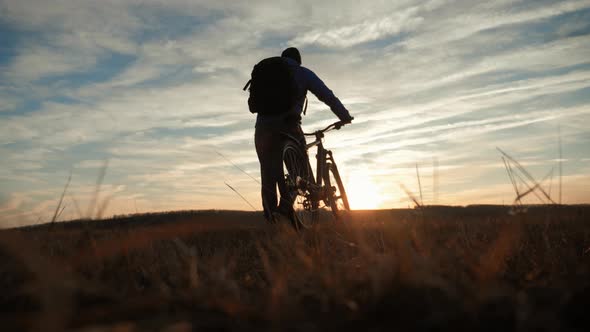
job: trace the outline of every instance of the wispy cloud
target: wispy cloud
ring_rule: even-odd
[[[53,75],[61,75],[73,72],[81,71],[89,68],[96,64],[96,60],[86,54],[65,54],[59,51],[44,47],[31,47],[23,50],[16,58],[11,65],[5,77],[10,80],[23,81],[27,82]]]
[[[362,22],[333,29],[324,30],[322,29],[309,31],[291,40],[289,44],[301,45],[314,44],[329,47],[347,47],[392,36],[408,30],[413,30],[425,20],[417,15],[419,8],[413,7],[400,12],[394,12],[376,19],[372,18]]]

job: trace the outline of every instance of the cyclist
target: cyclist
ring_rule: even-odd
[[[255,128],[255,145],[260,165],[262,185],[261,193],[265,219],[273,224],[281,215],[287,217],[293,224],[297,223],[293,208],[295,196],[290,198],[285,184],[282,161],[282,150],[286,139],[285,133],[305,145],[305,139],[301,127],[301,113],[305,111],[306,97],[307,91],[311,91],[318,99],[328,105],[333,113],[341,120],[343,124],[350,123],[353,119],[341,102],[313,71],[301,65],[301,56],[298,48],[290,47],[282,52],[281,57],[283,61],[287,63],[295,83],[294,100],[293,107],[287,111],[276,114],[262,114],[258,111]],[[277,200],[276,188],[278,183],[280,200]]]

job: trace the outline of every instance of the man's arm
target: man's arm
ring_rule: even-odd
[[[334,94],[323,82],[314,72],[306,68],[302,67],[305,77],[307,85],[308,90],[312,92],[318,99],[328,105],[332,111],[341,121],[346,122],[350,122],[352,119],[348,111]]]

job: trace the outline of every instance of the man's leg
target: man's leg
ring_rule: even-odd
[[[271,223],[273,219],[272,212],[276,210],[277,206],[276,183],[277,185],[275,170],[276,166],[274,166],[276,157],[273,147],[277,143],[272,141],[274,135],[270,132],[256,129],[255,134],[255,145],[260,165],[261,179],[261,195],[265,218]]]

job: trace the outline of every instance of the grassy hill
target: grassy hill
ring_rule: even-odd
[[[188,211],[122,216],[107,220],[82,220],[25,227],[0,231],[0,322],[4,331],[140,331],[265,330],[417,330],[422,331],[493,330],[512,331],[549,330],[583,331],[590,326],[585,310],[590,304],[590,206],[533,206],[520,213],[513,213],[508,206],[435,207],[417,209],[354,211],[340,222],[334,222],[326,213],[317,227],[296,234],[288,225],[269,226],[264,223],[259,213],[235,211]]]

